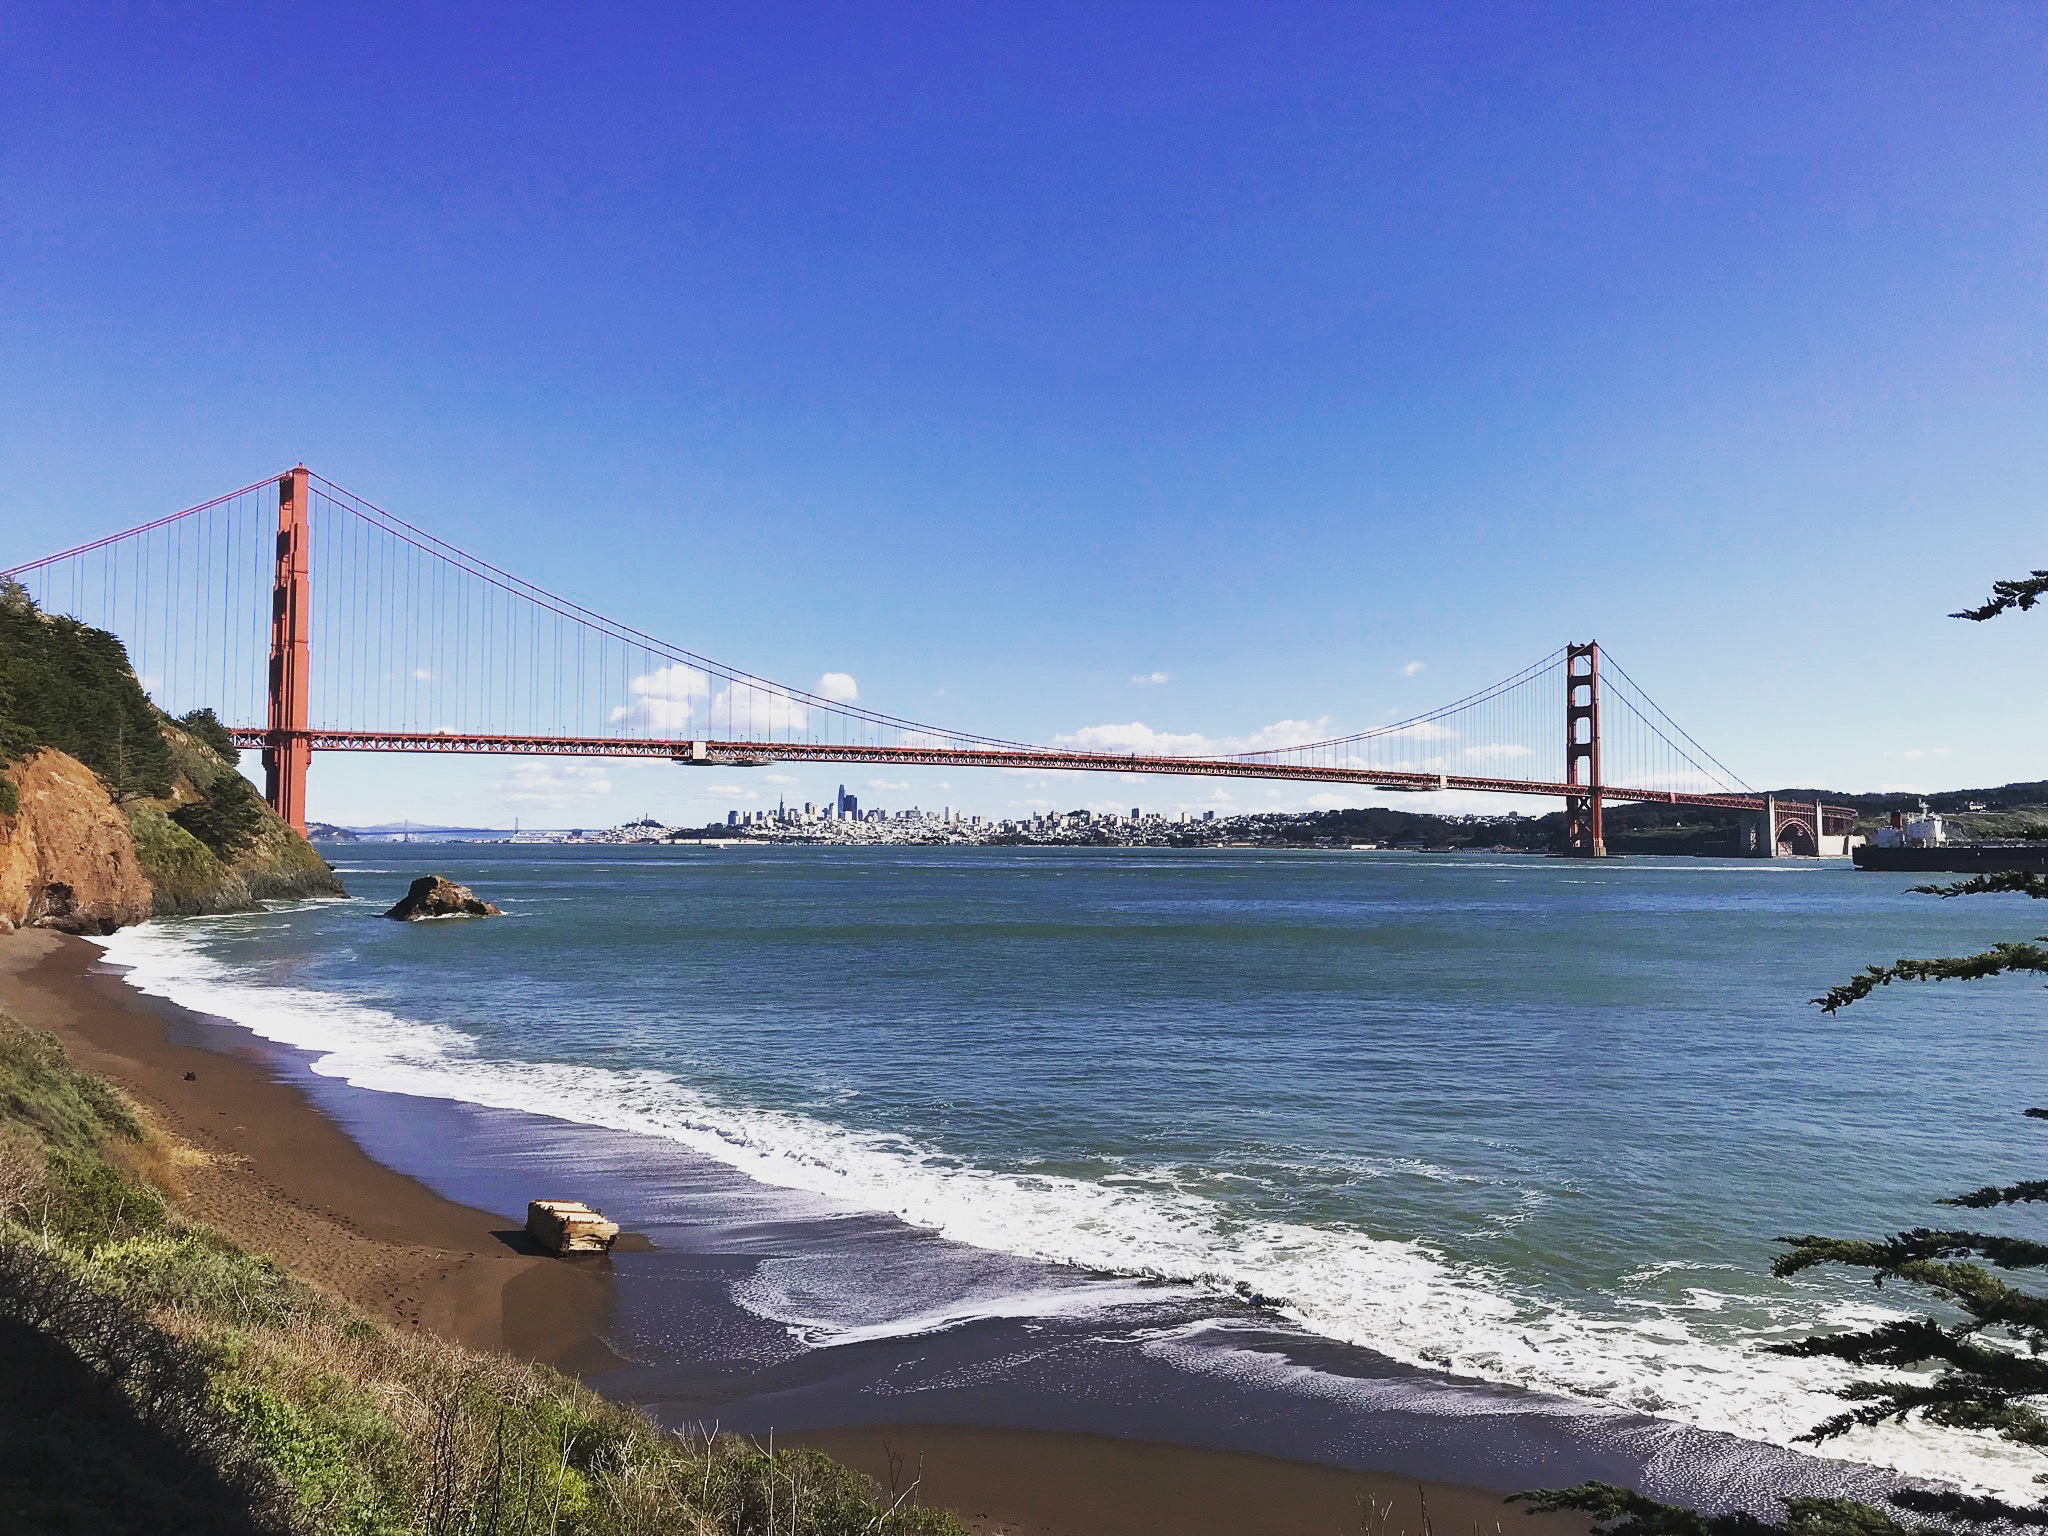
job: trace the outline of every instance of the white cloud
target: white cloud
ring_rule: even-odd
[[[894,782],[882,779],[870,779],[867,787],[873,790],[886,791],[909,791],[912,787],[908,782]]]
[[[1170,681],[1169,674],[1162,671],[1155,671],[1149,674],[1136,674],[1132,676],[1131,682],[1136,685],[1163,685]]]
[[[1463,748],[1462,757],[1477,762],[1502,762],[1534,756],[1534,750],[1526,745],[1510,743],[1489,743]]]
[[[430,670],[423,668],[414,668],[410,675],[413,680],[425,682],[432,681],[433,676]]]
[[[1937,757],[1950,755],[1951,749],[1945,747],[1928,749],[1909,749],[1897,754],[1906,760],[1918,760],[1924,757]]]
[[[728,784],[707,786],[701,793],[705,795],[723,798],[732,798],[755,799],[760,797],[756,791],[743,785]]]
[[[835,702],[852,703],[858,700],[858,688],[855,680],[851,675],[841,672],[827,672],[821,676],[811,691],[818,696]]]
[[[1434,721],[1423,720],[1413,722],[1391,729],[1376,731],[1374,739],[1379,740],[1443,741],[1456,738],[1457,732]]]
[[[602,764],[559,759],[538,759],[516,763],[499,776],[498,797],[507,804],[551,808],[565,808],[585,803],[610,793],[613,787],[608,776],[609,770]]]
[[[610,716],[611,724],[640,726],[655,730],[679,730],[689,725],[697,698],[708,698],[710,693],[709,679],[705,674],[681,662],[633,678],[627,686],[633,702],[613,708]]]
[[[1401,675],[1412,678],[1419,675],[1427,670],[1427,664],[1418,660],[1408,662],[1400,668]]]
[[[770,773],[761,776],[764,782],[780,785],[794,785],[801,781],[794,775],[776,773]]]
[[[712,698],[707,712],[708,728],[728,729],[739,739],[761,739],[803,732],[807,722],[807,713],[786,690],[770,685],[735,684]]]
[[[1277,750],[1305,744],[1328,736],[1328,717],[1314,721],[1283,720],[1241,737],[1210,738],[1199,733],[1174,733],[1157,731],[1142,722],[1096,725],[1053,737],[1053,745],[1088,752],[1128,755],[1200,757]]]

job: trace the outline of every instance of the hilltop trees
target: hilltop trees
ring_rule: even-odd
[[[42,613],[17,582],[0,585],[0,767],[45,745],[67,753],[95,771],[117,799],[164,796],[170,792],[173,768],[156,712],[131,669],[125,649],[114,635],[67,617]]]

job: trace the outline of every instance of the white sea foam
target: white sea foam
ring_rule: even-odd
[[[265,984],[206,955],[193,925],[150,923],[99,941],[133,986],[314,1054],[314,1070],[364,1088],[467,1102],[672,1140],[763,1182],[886,1213],[965,1245],[1109,1273],[1171,1281],[1266,1304],[1309,1331],[1416,1365],[1626,1408],[1783,1446],[1841,1406],[1828,1390],[1848,1378],[1839,1366],[1764,1354],[1763,1342],[1704,1337],[1687,1315],[1714,1311],[1722,1297],[1696,1286],[1682,1305],[1649,1306],[1628,1317],[1592,1317],[1517,1291],[1500,1274],[1452,1263],[1424,1243],[1381,1240],[1356,1230],[1241,1218],[1213,1200],[1169,1187],[975,1168],[899,1135],[857,1132],[794,1114],[715,1101],[668,1074],[482,1057],[470,1036],[312,990]],[[1860,1431],[1827,1447],[1831,1454],[2030,1498],[2036,1459],[1991,1437],[1913,1427]],[[1848,1324],[1891,1313],[1837,1309],[1824,1320]],[[1812,1313],[1786,1317],[1787,1328],[1823,1321]],[[961,1318],[934,1316],[915,1321],[942,1328]]]
[[[974,1322],[1003,1318],[1090,1317],[1128,1308],[1156,1307],[1165,1299],[1158,1287],[1122,1282],[1101,1282],[1093,1284],[1022,1289],[985,1297],[973,1297],[904,1316],[862,1325],[833,1325],[793,1315],[781,1298],[767,1299],[742,1293],[738,1299],[758,1313],[789,1324],[793,1334],[817,1348],[942,1332]]]

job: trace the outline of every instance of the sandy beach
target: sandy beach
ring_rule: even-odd
[[[98,965],[99,950],[84,940],[45,932],[23,932],[0,940],[0,1007],[31,1027],[58,1033],[80,1065],[118,1083],[163,1128],[204,1156],[182,1171],[187,1212],[399,1327],[424,1328],[479,1349],[506,1349],[577,1372],[613,1361],[600,1341],[610,1298],[599,1264],[565,1264],[528,1250],[515,1222],[443,1199],[418,1181],[377,1163],[266,1066],[256,1049],[236,1056],[172,1043],[163,1026],[176,1009],[133,992]]]
[[[80,1064],[117,1082],[164,1128],[203,1156],[184,1169],[185,1210],[399,1327],[427,1329],[476,1348],[506,1350],[596,1378],[624,1364],[604,1341],[613,1301],[607,1260],[565,1262],[533,1253],[511,1216],[459,1204],[372,1158],[279,1072],[253,1038],[244,1049],[203,1049],[171,1038],[195,1017],[127,988],[86,941],[37,931],[0,938],[0,1007],[26,1024],[58,1033]],[[1237,1453],[1087,1434],[964,1425],[867,1426],[780,1436],[825,1450],[899,1491],[917,1480],[916,1498],[960,1510],[979,1530],[1033,1536],[1133,1536],[1151,1532],[1320,1533],[1444,1529],[1579,1531],[1582,1521],[1524,1516],[1494,1492]]]

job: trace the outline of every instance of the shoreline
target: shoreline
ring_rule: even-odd
[[[242,1030],[130,989],[86,940],[33,930],[0,938],[0,1008],[28,1026],[58,1034],[79,1066],[116,1082],[163,1129],[201,1154],[181,1171],[183,1210],[400,1329],[422,1329],[476,1349],[513,1353],[588,1379],[634,1374],[606,1340],[618,1301],[610,1259],[563,1261],[534,1252],[513,1220],[441,1195],[419,1179],[377,1160],[295,1082],[273,1052]],[[1487,1489],[1398,1474],[1096,1432],[966,1424],[877,1424],[870,1420],[776,1435],[827,1452],[890,1487],[893,1456],[898,1492],[923,1471],[917,1498],[959,1510],[978,1531],[1016,1536],[1120,1536],[1166,1529],[1262,1536],[1354,1527],[1362,1507],[1389,1508],[1388,1531],[1422,1530],[1422,1500],[1431,1518],[1566,1536],[1587,1528],[1579,1517],[1527,1515]]]
[[[114,1081],[162,1128],[202,1155],[181,1172],[183,1210],[397,1327],[423,1329],[473,1348],[510,1351],[578,1375],[620,1363],[601,1339],[610,1317],[611,1293],[598,1265],[565,1264],[538,1254],[504,1217],[443,1198],[415,1179],[379,1163],[270,1066],[256,1047],[230,1053],[176,1040],[176,1026],[197,1016],[136,992],[99,964],[101,952],[84,939],[30,929],[0,940],[0,1007],[25,1025],[58,1034],[78,1066]]]

